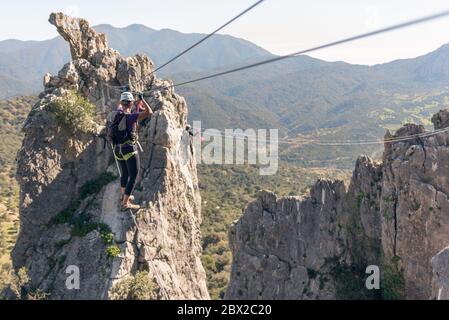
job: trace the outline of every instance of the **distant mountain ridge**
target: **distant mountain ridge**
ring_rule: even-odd
[[[30,41],[8,40],[0,41],[0,98],[28,93],[32,90],[38,92],[41,88],[41,78],[47,72],[56,73],[70,58],[69,48],[60,36],[52,39],[43,41]],[[109,46],[119,51],[122,55],[129,56],[139,52],[148,54],[157,65],[162,64],[204,36],[203,34],[187,34],[168,29],[155,30],[142,25],[136,24],[123,28],[116,28],[110,25],[103,24],[93,28],[108,35]],[[200,46],[190,53],[160,71],[161,75],[166,75],[181,72],[196,72],[223,67],[246,59],[270,56],[269,52],[245,40],[226,35],[214,35]],[[8,84],[8,76],[17,80],[14,86]]]

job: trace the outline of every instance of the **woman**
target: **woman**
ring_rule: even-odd
[[[140,104],[137,110],[141,112],[132,112],[132,108],[135,100],[132,93],[128,92],[124,92],[121,96],[120,100],[121,100],[118,110],[119,114],[124,113],[123,117],[126,117],[126,131],[129,132],[129,138],[124,143],[115,145],[114,151],[114,155],[118,161],[121,171],[121,177],[120,181],[121,187],[121,207],[123,211],[129,209],[137,210],[141,207],[131,202],[134,198],[131,194],[133,192],[140,167],[140,159],[137,146],[137,125],[138,121],[145,119],[151,116],[153,112],[147,102],[143,99],[142,95],[139,95]]]

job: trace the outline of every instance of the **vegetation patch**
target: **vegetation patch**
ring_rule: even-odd
[[[80,95],[77,91],[71,90],[65,91],[62,96],[58,97],[48,104],[47,110],[54,115],[61,125],[69,127],[69,128],[83,132],[91,132],[94,126],[94,122],[93,119],[95,115],[95,111],[96,107],[85,98]]]
[[[382,283],[382,298],[386,300],[400,300],[404,299],[405,295],[405,282],[404,278],[403,271],[400,266],[400,260],[401,260],[399,256],[393,256],[390,260],[385,262],[383,266]]]
[[[22,142],[24,133],[21,129],[37,97],[33,96],[24,96],[6,100],[0,100],[0,134],[2,138],[2,143],[0,143],[0,165],[2,169],[0,173],[0,292],[10,282],[13,274],[10,253],[15,243],[19,228],[19,186],[15,178],[16,166],[15,158]]]
[[[111,259],[119,256],[121,251],[119,247],[116,245],[112,245],[108,247],[107,248],[105,251],[106,256]]]
[[[98,194],[102,189],[105,186],[117,178],[111,173],[105,172],[100,175],[97,179],[88,182],[80,188],[78,196],[75,200],[73,200],[67,208],[59,213],[54,219],[53,222],[57,224],[69,223],[72,227],[71,235],[82,237],[86,235],[90,232],[96,229],[100,229],[100,232],[105,233],[110,232],[110,229],[106,229],[106,226],[93,221],[93,217],[88,212],[84,211],[77,215],[75,214],[81,206],[84,200],[89,197]],[[90,206],[87,204],[85,211]]]
[[[92,231],[98,228],[98,223],[94,222],[91,214],[84,212],[80,213],[76,218],[71,220],[72,224],[72,233],[71,231],[72,236],[84,237]]]
[[[23,300],[46,300],[49,298],[50,294],[43,291],[39,289],[32,288],[30,285],[30,279],[28,275],[28,269],[25,267],[21,267],[17,273],[11,271],[9,281],[3,286],[8,288],[12,295],[8,298],[11,298]],[[0,296],[0,300],[5,299],[8,297],[4,297]],[[0,290],[0,294],[2,293]]]
[[[111,230],[109,226],[103,223],[101,223],[100,225],[99,223],[100,235],[101,238],[105,244],[112,244],[114,241],[114,235]]]
[[[340,300],[357,300],[380,299],[380,290],[368,290],[365,285],[365,281],[367,276],[364,269],[356,265],[348,265],[344,263],[335,263],[330,273],[334,280],[336,291],[336,298]]]
[[[309,279],[314,279],[318,276],[318,272],[312,269],[307,268],[307,274]]]
[[[110,295],[111,299],[116,300],[148,300],[156,298],[156,286],[154,282],[150,277],[147,271],[139,271],[133,276],[129,276],[119,281],[115,284],[111,290]]]

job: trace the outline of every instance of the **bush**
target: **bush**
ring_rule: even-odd
[[[32,290],[34,291],[30,291],[27,295],[27,300],[46,300],[49,298],[50,294],[45,292],[41,290]]]
[[[80,188],[79,193],[79,197],[80,199],[84,199],[88,197],[89,196],[97,194],[101,191],[103,187],[107,185],[111,182],[118,178],[114,175],[108,172],[104,172],[97,178],[93,180],[87,182]]]
[[[75,130],[78,130],[84,132],[88,132],[92,131],[94,124],[93,119],[96,107],[85,98],[81,96],[75,91],[65,91],[62,96],[57,98],[47,106],[47,110],[51,112],[61,124],[69,127]]]
[[[28,269],[25,267],[23,267],[19,269],[17,273],[15,273],[12,269],[11,272],[10,277],[8,285],[11,291],[14,295],[16,299],[25,299],[26,297],[26,293],[30,291],[29,289],[29,285],[30,279],[28,275]]]
[[[121,280],[115,284],[111,290],[110,295],[111,299],[116,300],[149,300],[155,298],[155,286],[154,281],[150,279],[149,275],[147,271],[138,271],[135,276],[129,276]]]
[[[116,245],[111,245],[106,249],[105,253],[108,258],[113,258],[117,257],[120,253],[121,252],[119,247]]]
[[[383,267],[384,269],[382,283],[383,283],[382,290],[382,296],[384,300],[400,300],[404,299],[405,295],[405,282],[404,278],[403,271],[400,265],[400,256],[395,256],[385,263]]]
[[[28,275],[28,269],[25,267],[21,267],[16,274],[12,269],[8,270],[9,275],[7,283],[2,284],[2,289],[8,288],[12,295],[6,298],[26,300],[46,300],[51,295],[39,289],[31,288],[30,285],[30,279]],[[1,300],[7,297],[1,297],[0,297]]]
[[[111,232],[107,232],[109,233],[100,233],[100,236],[104,243],[107,244],[112,244],[114,240],[114,234]]]
[[[83,212],[77,218],[72,220],[73,225],[71,234],[74,236],[83,237],[85,236],[98,227],[98,224],[93,221],[92,222],[92,217],[90,214]]]

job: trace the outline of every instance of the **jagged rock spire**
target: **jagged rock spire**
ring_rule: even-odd
[[[98,134],[99,130],[92,132],[79,132],[60,122],[48,106],[71,91],[96,106],[93,121],[101,128],[109,111],[116,109],[121,91],[113,86],[129,85],[133,91],[171,83],[156,78],[152,73],[153,63],[146,55],[123,58],[117,51],[107,47],[106,37],[95,32],[85,20],[72,18],[59,13],[50,15],[50,20],[70,45],[73,60],[66,64],[57,75],[47,74],[44,78],[44,90],[28,117],[24,128],[25,137],[18,155],[17,175],[21,190],[20,209],[20,233],[12,254],[14,269],[27,268],[32,288],[50,294],[50,299],[108,299],[113,297],[112,289],[123,280],[136,276],[137,272],[146,272],[154,290],[148,293],[153,299],[208,299],[206,277],[201,262],[201,205],[193,146],[188,134],[185,130],[187,122],[187,104],[172,88],[153,90],[145,97],[155,112],[146,126],[142,126],[139,135],[143,151],[141,155],[141,172],[135,194],[136,200],[143,205],[134,222],[130,214],[119,210],[120,187],[117,178],[110,180],[110,174],[117,175],[109,144],[104,149],[104,141]],[[67,266],[77,266],[80,272],[80,290],[66,288]],[[113,234],[113,243],[105,244],[103,237],[106,225]],[[108,254],[108,246],[116,246],[113,251],[120,249],[120,254],[112,257]],[[77,108],[80,99],[68,102]]]
[[[83,19],[73,18],[61,13],[52,13],[48,21],[55,26],[59,34],[69,43],[73,61],[81,58],[89,60],[98,52],[103,52],[108,48],[107,41],[105,34],[97,33],[94,29],[90,28],[89,23]]]

